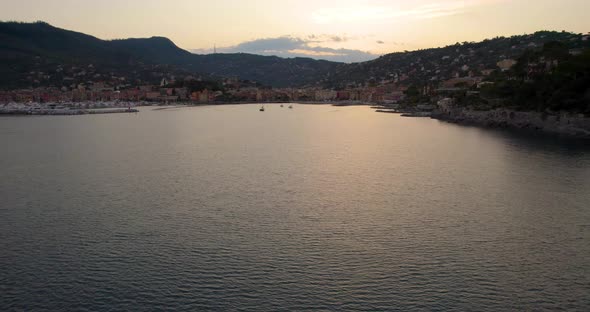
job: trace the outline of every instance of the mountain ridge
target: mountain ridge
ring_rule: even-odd
[[[540,31],[533,34],[489,39],[478,42],[465,42],[443,47],[385,54],[374,60],[351,64],[305,58],[287,58],[241,53],[194,54],[177,46],[173,41],[164,37],[136,38],[104,40],[85,34],[55,27],[45,22],[28,23],[12,22],[0,22],[0,61],[8,66],[0,66],[0,88],[11,88],[50,84],[60,85],[59,79],[70,81],[68,75],[59,73],[65,68],[95,66],[94,74],[102,77],[111,74],[134,84],[145,83],[155,83],[166,75],[185,76],[194,75],[204,77],[237,77],[275,87],[291,87],[314,86],[338,89],[353,86],[376,84],[384,81],[414,83],[431,82],[435,84],[450,78],[470,75],[494,68],[499,60],[519,57],[525,50],[537,48],[550,41],[567,42],[573,49],[581,45],[583,35],[565,32]],[[38,77],[32,77],[31,73],[43,73]],[[47,79],[47,75],[57,77]]]
[[[274,86],[302,85],[314,82],[320,70],[335,66],[334,62],[300,58],[287,59],[271,56],[263,56],[243,53],[227,54],[197,55],[180,48],[169,39],[164,37],[137,38],[104,40],[88,35],[55,27],[45,22],[28,23],[12,22],[0,22],[0,60],[4,64],[12,64],[11,68],[0,69],[5,76],[0,79],[0,85],[15,87],[28,85],[17,81],[23,79],[23,73],[40,70],[44,72],[53,66],[66,65],[91,65],[106,66],[108,70],[121,69],[138,71],[141,63],[145,66],[172,65],[185,74],[192,74],[228,76],[236,76]],[[43,64],[38,64],[41,57]],[[297,68],[297,72],[292,71]]]

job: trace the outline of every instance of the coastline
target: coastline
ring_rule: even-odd
[[[560,113],[549,113],[518,111],[507,109],[498,109],[481,111],[457,107],[448,107],[431,111],[409,111],[390,108],[389,106],[353,101],[331,102],[311,101],[299,101],[295,102],[237,102],[187,103],[176,103],[176,105],[147,105],[153,107],[157,110],[163,110],[173,108],[197,106],[231,105],[254,104],[278,104],[295,103],[303,105],[361,106],[369,106],[379,113],[390,113],[399,114],[404,117],[424,117],[457,124],[493,128],[502,128],[544,133],[577,138],[590,139],[590,118],[580,114]],[[11,116],[40,115],[61,116],[126,113],[136,113],[140,110],[133,108],[106,108],[88,109],[78,108],[74,109],[50,108],[5,108],[0,108],[0,115]]]
[[[101,114],[130,113],[136,113],[140,111],[132,108],[115,108],[93,109],[37,109],[15,108],[4,108],[0,110],[0,115],[39,115],[62,116],[84,115]]]
[[[536,112],[517,111],[508,109],[500,109],[481,111],[471,110],[463,108],[453,108],[451,109],[434,111],[431,118],[452,123],[493,128],[505,128],[519,130],[525,130],[570,137],[590,139],[590,118],[580,115],[575,115],[567,113],[559,113],[551,114]]]

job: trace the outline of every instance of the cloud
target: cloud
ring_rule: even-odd
[[[234,46],[217,48],[217,53],[247,53],[263,55],[273,55],[281,57],[306,57],[333,61],[350,63],[355,62],[361,62],[377,58],[379,56],[368,52],[359,50],[347,49],[337,49],[320,46],[323,43],[340,43],[352,40],[352,37],[321,34],[323,35],[310,35],[304,38],[288,36],[273,38],[263,38],[244,42]],[[191,52],[202,54],[212,53],[211,49],[198,49]]]
[[[347,23],[358,22],[373,22],[393,20],[424,19],[429,19],[459,14],[464,13],[472,7],[501,2],[505,0],[474,0],[470,1],[456,0],[450,0],[440,1],[432,1],[428,2],[424,1],[410,2],[410,5],[399,6],[388,4],[382,2],[378,3],[341,7],[319,8],[311,13],[312,20],[319,24]]]
[[[358,39],[357,37],[351,37],[344,35],[343,36],[326,34],[314,34],[307,36],[306,42],[311,43],[313,43],[338,42],[338,43],[343,42],[347,42],[351,40]]]

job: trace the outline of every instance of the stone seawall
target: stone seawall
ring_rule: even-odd
[[[566,113],[552,114],[533,112],[523,112],[506,109],[500,109],[484,111],[479,111],[462,108],[452,108],[444,110],[440,110],[433,113],[432,118],[457,123],[492,127],[535,130],[550,133],[579,137],[590,138],[590,118],[579,115],[575,115]]]

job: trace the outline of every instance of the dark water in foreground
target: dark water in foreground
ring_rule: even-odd
[[[488,311],[517,310],[590,310],[590,145],[586,143],[524,136],[374,112],[367,107],[295,106],[294,111],[269,105],[263,114],[253,105],[144,110],[138,114],[62,117],[0,117],[0,311],[211,310],[465,310]]]

